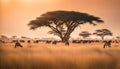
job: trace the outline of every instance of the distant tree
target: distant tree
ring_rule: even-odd
[[[25,36],[21,36],[21,39],[29,39],[29,38]]]
[[[81,31],[83,32],[79,33],[79,36],[82,36],[84,39],[90,36],[92,34],[87,31]]]
[[[16,39],[18,37],[16,36],[12,36],[13,39]]]
[[[120,36],[116,36],[117,39],[120,39]]]
[[[92,34],[102,37],[100,38],[102,38],[103,41],[104,39],[104,37],[107,36],[112,36],[112,32],[110,30],[106,29],[99,29],[95,31],[96,32]]]
[[[51,11],[53,12],[48,12],[44,14],[42,14],[39,18],[38,16],[35,20],[29,21],[31,22],[27,25],[30,26],[30,29],[34,29],[33,30],[40,27],[48,27],[52,30],[48,32],[51,34],[54,34],[61,38],[62,42],[68,42],[69,38],[70,38],[70,34],[74,31],[75,28],[82,24],[88,23],[94,25],[98,24],[96,23],[101,23],[104,21],[102,20],[98,17],[96,17],[92,15],[90,15],[86,13],[77,12],[73,11]]]
[[[4,35],[0,35],[0,38],[3,39],[7,39],[8,37]]]

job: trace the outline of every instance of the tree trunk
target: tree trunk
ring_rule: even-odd
[[[104,40],[104,36],[101,36],[102,40]]]
[[[63,37],[62,40],[62,42],[68,42],[69,38],[65,37]]]
[[[71,37],[68,36],[63,37],[61,38],[63,43],[65,43],[65,45],[69,45],[69,38]]]

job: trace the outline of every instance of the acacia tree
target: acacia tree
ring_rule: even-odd
[[[98,24],[96,23],[101,23],[104,21],[102,20],[98,17],[96,17],[92,15],[86,14],[88,13],[84,13],[73,11],[50,11],[52,12],[48,12],[44,14],[42,14],[39,18],[38,16],[35,20],[31,20],[29,24],[27,25],[30,26],[30,29],[34,29],[33,30],[40,27],[48,27],[52,30],[48,33],[54,34],[61,38],[62,41],[64,42],[68,42],[69,38],[70,38],[70,34],[74,31],[75,28],[82,24],[87,23],[94,25]]]
[[[13,36],[10,38],[16,39],[17,37],[18,36]]]
[[[117,39],[120,39],[120,36],[116,36]]]
[[[4,35],[0,35],[0,38],[3,39],[8,39],[8,37]]]
[[[112,36],[112,32],[110,30],[106,29],[99,29],[95,31],[96,32],[92,34],[102,37],[100,38],[102,38],[103,41],[104,39],[104,37],[107,36]]]
[[[87,31],[81,31],[83,32],[79,33],[79,36],[83,36],[81,37],[86,38],[90,36],[92,34]]]

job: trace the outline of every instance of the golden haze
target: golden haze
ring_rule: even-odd
[[[27,25],[28,24],[30,20],[34,19],[39,16],[43,13],[50,11],[59,10],[70,10],[84,12],[95,15],[96,16],[100,17],[106,22],[103,24],[101,24],[95,27],[88,25],[82,25],[81,28],[82,29],[78,28],[72,33],[73,38],[74,36],[78,36],[78,33],[82,30],[87,30],[91,32],[99,28],[107,28],[111,30],[114,34],[115,35],[120,35],[119,29],[120,23],[120,16],[119,12],[120,12],[119,6],[120,0],[0,0],[0,34],[5,34],[3,35],[11,36],[15,35],[20,36],[39,37],[48,37],[53,35],[48,35],[46,30],[49,28],[39,29],[35,31],[31,31]]]

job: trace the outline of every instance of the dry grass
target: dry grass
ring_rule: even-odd
[[[106,48],[104,49],[103,50],[101,42],[100,44],[70,44],[70,46],[66,46],[63,44],[59,44],[55,45],[42,43],[36,44],[23,44],[24,47],[22,48],[14,48],[14,44],[10,43],[5,43],[7,44],[1,44],[0,47],[0,69],[120,69],[120,44],[114,44],[113,43],[112,48]],[[32,46],[31,48],[29,47],[30,45]]]

